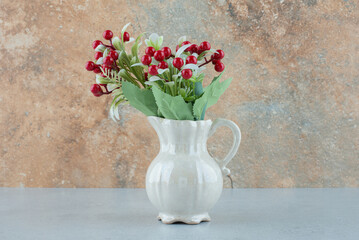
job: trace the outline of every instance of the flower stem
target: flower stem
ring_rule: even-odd
[[[111,91],[108,91],[107,87],[105,85],[106,92],[103,92],[103,94],[110,94],[114,91],[113,90],[119,89],[119,87],[116,88]]]
[[[206,61],[197,67],[201,67],[213,61],[212,57],[210,60],[205,59],[207,58],[206,57],[204,58],[205,60]]]

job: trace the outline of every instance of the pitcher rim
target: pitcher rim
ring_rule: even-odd
[[[162,120],[160,119],[165,120],[179,122],[192,122],[196,123],[203,122],[214,122],[210,119],[204,120],[179,120],[164,118],[159,117],[155,116],[147,116],[148,119],[152,118]]]

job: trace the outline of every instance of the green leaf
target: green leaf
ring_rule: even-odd
[[[204,92],[202,82],[195,82],[195,90],[194,88],[195,92],[195,95],[198,96],[199,96]]]
[[[123,28],[121,32],[121,42],[123,45],[124,41],[124,34],[127,28],[131,23],[127,23]]]
[[[153,48],[153,44],[152,43],[149,39],[145,39],[145,42],[146,46],[151,47],[152,46]]]
[[[186,97],[186,93],[185,89],[182,88],[180,89],[179,90],[180,95],[184,98]]]
[[[220,97],[228,87],[232,80],[232,78],[230,78],[222,82],[219,81],[222,75],[221,73],[218,77],[215,77],[211,84],[207,87],[205,89],[203,94],[200,98],[196,100],[194,105],[193,108],[193,112],[194,116],[198,119],[204,118],[204,111],[216,103]]]
[[[101,57],[94,62],[98,65],[102,65],[103,63],[103,57]]]
[[[138,54],[138,49],[141,44],[140,40],[144,33],[141,34],[137,37],[134,45],[132,46],[131,51],[132,54],[135,58],[136,56],[137,61],[139,61]]]
[[[110,51],[107,47],[103,53],[103,58],[105,58],[109,53]]]
[[[123,47],[121,41],[118,37],[114,37],[112,40],[112,43],[115,49],[118,50],[123,50]]]
[[[184,101],[191,102],[195,100],[195,96],[189,96],[183,99],[186,100]]]
[[[120,77],[125,79],[126,81],[130,81],[131,83],[132,79],[131,78],[125,69],[121,69],[119,73],[119,75]]]
[[[160,36],[156,33],[152,33],[149,37],[149,39],[152,43],[156,43],[159,37]]]
[[[198,61],[202,60],[204,57],[209,51],[205,51],[201,53],[197,58]]]
[[[123,28],[121,31],[121,35],[122,34],[126,31],[127,27],[132,23],[127,23]]]
[[[177,120],[194,120],[194,118],[192,114],[192,104],[190,103],[186,103],[182,97],[180,96],[172,96],[163,92],[158,88],[154,86],[153,85],[152,90],[153,94],[156,100],[157,105],[161,113],[165,118]]]
[[[169,92],[171,96],[172,94],[172,96],[175,95],[174,82],[165,82],[165,86],[167,90],[168,94]]]
[[[192,45],[193,44],[187,44],[179,48],[175,55],[175,57],[180,57],[180,56],[186,49]]]
[[[183,36],[178,39],[178,43],[179,47],[185,40],[186,42],[186,36]]]
[[[121,69],[119,73],[118,73],[120,77],[130,82],[139,87],[140,86],[136,80],[137,79],[134,79],[128,71],[124,69]]]
[[[149,37],[149,39],[145,39],[145,43],[147,46],[151,46],[155,48],[157,50],[159,50],[163,42],[163,36],[160,36],[156,33],[152,33]]]
[[[106,78],[99,75],[99,74],[97,75],[96,76],[96,83],[99,84],[113,84],[117,83],[115,81],[111,79],[106,77]]]
[[[196,82],[203,82],[205,75],[204,73],[200,73],[196,78]]]
[[[201,115],[200,120],[204,120],[205,116],[205,112],[207,108],[207,102],[204,107]]]
[[[116,122],[118,120],[120,120],[119,111],[119,109],[118,108],[121,103],[125,101],[124,97],[122,93],[122,91],[116,92],[115,93],[116,89],[113,93],[114,97],[112,102],[111,104],[110,111],[110,115],[112,119]]]
[[[155,49],[158,50],[161,48],[163,41],[163,36],[160,36],[157,40]]]
[[[212,83],[216,81],[218,80],[216,79],[220,80],[224,72],[224,70],[221,74],[213,78]]]
[[[138,63],[136,57],[132,57],[131,61],[130,59],[130,64],[131,64],[130,66],[131,68],[134,64]],[[141,64],[142,64],[142,63],[141,62]]]
[[[97,52],[104,52],[106,48],[104,45],[100,44],[100,46],[99,44],[95,50]]]
[[[126,98],[129,102],[131,106],[132,106],[143,113],[147,116],[157,116],[157,112],[158,110],[155,99],[151,90],[147,89],[141,89],[133,84],[129,82],[125,81],[123,81],[122,86],[123,93]]]

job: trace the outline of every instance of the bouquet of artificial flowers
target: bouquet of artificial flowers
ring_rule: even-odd
[[[113,31],[107,30],[103,33],[103,38],[109,41],[108,45],[96,39],[91,46],[95,49],[95,60],[87,62],[86,69],[96,74],[96,84],[91,85],[91,92],[97,97],[107,94],[111,94],[113,98],[110,110],[110,115],[114,120],[119,119],[118,105],[126,102],[148,116],[155,116],[177,120],[203,120],[207,109],[216,103],[231,82],[231,78],[220,83],[221,74],[213,79],[207,87],[203,87],[205,65],[213,64],[215,72],[223,72],[225,67],[222,61],[224,53],[221,49],[213,50],[209,42],[204,41],[198,45],[187,41],[185,36],[180,38],[174,52],[167,46],[162,47],[164,37],[154,33],[145,40],[146,48],[144,54],[140,57],[138,53],[143,33],[133,40],[126,30],[129,25],[128,23],[122,30],[119,37],[113,35]],[[132,42],[132,47],[126,51],[127,45]]]

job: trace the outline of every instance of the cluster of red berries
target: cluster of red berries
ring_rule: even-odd
[[[155,48],[150,46],[145,49],[145,55],[141,57],[142,64],[149,66],[148,71],[150,75],[158,75],[158,69],[164,69],[168,68],[168,63],[164,60],[173,57],[170,47],[164,47],[160,50],[155,51]],[[200,67],[211,62],[214,64],[214,69],[218,72],[222,72],[225,67],[221,60],[224,56],[224,52],[220,49],[212,55],[210,60],[204,62]],[[211,48],[210,42],[204,41],[199,45],[193,44],[186,49],[185,52],[195,53],[199,55],[205,51],[209,51]],[[180,70],[184,64],[183,58],[177,57],[173,59],[172,63],[174,67]],[[192,69],[183,69],[181,72],[182,77],[185,79],[190,79],[192,76]],[[194,55],[191,55],[186,58],[185,64],[197,64],[197,59]],[[157,65],[150,65],[152,62],[152,57],[159,62]],[[192,44],[188,41],[184,41],[181,46]],[[177,44],[176,50],[177,52],[180,46]]]
[[[145,52],[146,54],[140,58],[143,65],[148,65],[149,67],[148,72],[152,75],[157,75],[158,73],[158,69],[164,69],[168,68],[168,64],[163,60],[170,58],[172,55],[171,49],[168,47],[164,47],[160,50],[155,51],[155,48],[150,46],[146,48]],[[157,61],[160,63],[158,65],[154,65],[149,66],[151,64],[152,60],[152,57]]]
[[[179,57],[175,57],[169,47],[164,47],[161,49],[156,51],[155,47],[146,47],[145,55],[141,57],[141,63],[148,66],[148,71],[145,75],[145,79],[148,80],[148,74],[153,76],[158,74],[158,69],[167,69],[168,67],[166,60],[172,57],[174,58],[172,62],[173,66],[179,70],[181,70],[181,74],[184,79],[189,79],[192,77],[193,73],[191,69],[180,69],[186,64],[197,64],[197,57],[193,55],[188,56],[185,61]],[[113,70],[120,71],[117,62],[119,55],[112,43],[112,39],[114,35],[112,31],[107,30],[102,33],[103,39],[109,40],[110,44],[108,46],[99,40],[95,40],[92,44],[93,49],[97,49],[101,44],[108,52],[107,56],[103,58],[103,51],[96,51],[94,58],[96,61],[88,61],[85,67],[88,71],[92,71],[96,74],[100,74],[104,77],[102,70],[106,73]],[[211,50],[211,46],[209,42],[203,41],[200,45],[192,44],[188,41],[184,41],[181,45],[182,46],[176,45],[176,52],[181,47],[185,45],[191,45],[184,51],[190,53],[199,55],[204,52]],[[224,52],[218,48],[208,61],[205,57],[205,62],[199,65],[198,68],[211,62],[214,66],[214,69],[218,72],[222,72],[225,67],[221,61],[224,57]],[[112,93],[107,90],[107,84],[93,84],[90,91],[97,97],[102,95]],[[122,41],[127,42],[130,40],[130,36],[128,32],[124,32]],[[102,58],[102,65],[94,63],[101,58]],[[152,59],[153,57],[159,64],[153,64]],[[105,93],[102,87],[106,89]]]
[[[102,73],[100,75],[104,76],[101,70],[101,67],[105,73],[106,72],[113,70],[119,70],[118,66],[117,66],[116,62],[119,56],[114,47],[111,40],[114,36],[112,31],[111,30],[107,30],[102,33],[103,38],[110,41],[110,42],[109,46],[103,43],[99,40],[95,40],[92,44],[93,49],[95,49],[100,45],[106,46],[104,47],[108,49],[109,49],[109,54],[104,58],[103,58],[102,65],[96,64],[96,63],[92,61],[88,61],[85,66],[86,70],[91,71],[92,71],[96,74]],[[94,96],[98,97],[104,94],[108,94],[107,90],[106,85],[102,84],[106,89],[107,92],[103,92],[101,86],[97,84],[93,84],[90,89]],[[124,32],[123,36],[123,40],[124,42],[128,42],[130,40],[130,36],[128,32]],[[96,51],[94,56],[95,60],[97,60],[103,56],[103,52]],[[121,35],[120,33],[120,37],[121,39]]]
[[[221,61],[221,59],[223,59],[225,54],[224,54],[223,50],[218,49],[217,51],[216,49],[216,53],[215,53],[211,56],[212,64],[214,65],[214,69],[218,72],[222,72],[224,70],[225,66]]]
[[[205,51],[209,51],[211,48],[211,46],[209,42],[207,41],[203,41],[199,46],[195,44],[193,44],[186,49],[185,51],[187,51],[191,53],[191,54],[196,53],[199,55],[200,54]],[[182,46],[186,45],[191,44],[189,41],[185,41],[180,45]],[[176,50],[177,52],[180,46],[178,44],[176,47]]]

